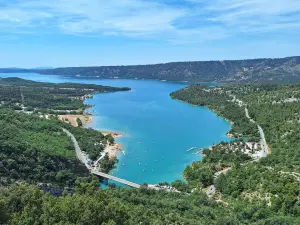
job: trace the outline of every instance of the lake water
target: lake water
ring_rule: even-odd
[[[225,135],[230,129],[230,124],[206,108],[193,106],[171,99],[169,95],[170,93],[186,86],[188,84],[145,80],[106,80],[61,76],[30,74],[24,74],[0,74],[0,77],[10,77],[14,76],[37,81],[53,82],[57,83],[64,82],[89,83],[132,88],[130,92],[121,92],[100,94],[96,94],[93,98],[86,101],[85,103],[95,105],[90,109],[94,116],[93,121],[89,126],[95,129],[117,131],[125,133],[125,136],[117,139],[117,143],[121,143],[126,151],[125,155],[121,153],[119,158],[119,162],[115,170],[112,171],[113,175],[138,183],[145,183],[154,184],[165,181],[170,182],[179,179],[183,180],[182,173],[185,167],[195,161],[201,160],[201,155],[194,154],[199,148],[204,148],[220,142],[231,140]],[[197,150],[187,152],[186,150],[194,146],[198,148]]]

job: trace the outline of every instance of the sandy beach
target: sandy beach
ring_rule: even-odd
[[[92,116],[90,115],[58,115],[58,118],[63,121],[65,122],[69,122],[72,125],[76,127],[78,126],[77,121],[76,121],[78,117],[82,122],[84,126],[88,124],[92,121]],[[106,149],[105,147],[104,152],[108,154],[110,158],[112,158],[117,157],[119,153],[123,151],[122,145],[120,144],[114,143],[116,144],[107,144]],[[99,132],[103,133],[105,136],[110,134],[114,139],[124,136],[124,134],[119,132],[105,131],[103,131],[99,130]]]
[[[114,139],[124,136],[124,134],[120,132],[106,131],[101,131],[101,130],[99,131],[105,135],[105,136],[109,134],[111,134]]]
[[[104,150],[104,152],[108,154],[109,156],[109,158],[114,158],[118,156],[118,154],[122,152],[123,151],[122,146],[121,144],[114,144],[110,145],[108,144]]]
[[[84,126],[88,124],[92,121],[92,116],[88,115],[58,115],[58,118],[63,121],[65,122],[69,122],[72,125],[76,127],[78,126],[77,121],[76,121],[78,117],[81,121],[82,121],[83,125]]]
[[[105,153],[109,153],[108,154],[110,158],[117,157],[119,153],[124,152],[123,147],[121,144],[115,143],[113,144],[107,144],[106,148],[104,150]],[[119,138],[123,136],[124,136],[124,134],[119,132],[103,131],[99,131],[105,135],[105,136],[110,134],[114,139]]]

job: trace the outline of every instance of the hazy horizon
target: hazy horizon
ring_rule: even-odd
[[[0,67],[2,69],[37,69],[35,70],[42,69],[52,69],[68,67],[96,67],[115,66],[137,66],[152,65],[163,64],[174,63],[193,62],[198,62],[217,61],[235,61],[244,60],[263,59],[270,59],[283,58],[300,57],[300,55],[292,55],[294,56],[276,57],[269,58],[265,57],[254,58],[230,59],[212,60],[200,60],[182,61],[171,61],[154,63],[136,64],[125,64],[107,65],[98,65],[80,66],[64,66],[58,67],[46,66],[28,67],[16,67],[18,66],[12,67]]]

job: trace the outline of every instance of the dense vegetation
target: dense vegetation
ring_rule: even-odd
[[[83,177],[88,176],[88,172],[84,166],[80,164],[77,160],[74,152],[74,148],[67,135],[63,133],[60,126],[50,120],[40,118],[36,116],[30,116],[22,113],[18,113],[11,110],[0,109],[0,154],[1,158],[0,167],[0,184],[5,185],[19,181],[25,181],[28,183],[52,183],[57,185],[72,186],[77,177]]]
[[[204,149],[202,153],[205,156],[202,161],[196,162],[186,168],[184,172],[184,177],[189,181],[189,185],[195,187],[199,186],[199,182],[201,185],[201,187],[207,187],[214,184],[215,174],[220,171],[228,169],[232,167],[239,167],[243,163],[250,162],[251,158],[249,155],[245,154],[240,151],[234,151],[225,149],[228,147],[226,143],[222,143],[212,147],[212,149]]]
[[[206,197],[205,195],[200,193],[191,195],[176,194],[146,190],[125,189],[109,190],[99,190],[97,185],[77,184],[75,195],[65,195],[58,198],[44,193],[40,189],[33,186],[14,186],[0,190],[0,223],[15,224],[87,224],[107,224],[111,225],[116,224],[153,224],[157,225],[172,224],[227,224],[238,220],[231,217],[227,210]]]
[[[90,97],[94,93],[122,91],[131,90],[128,88],[120,88],[105,86],[90,84],[63,83],[57,84],[31,81],[18,78],[2,78],[0,81],[0,99],[1,107],[6,108],[12,108],[16,110],[37,111],[45,113],[58,114],[66,114],[67,112],[78,113],[82,113],[86,107],[83,103],[84,97]]]
[[[185,170],[185,176],[190,185],[201,188],[211,184],[215,185],[219,194],[218,198],[221,198],[226,201],[231,205],[239,204],[246,199],[263,204],[256,210],[264,212],[270,211],[271,215],[279,215],[285,218],[280,224],[297,224],[297,222],[287,222],[289,218],[299,218],[300,214],[300,124],[300,85],[253,85],[216,87],[210,88],[199,85],[194,85],[177,92],[170,94],[175,98],[198,105],[205,105],[214,110],[221,115],[235,123],[241,120],[244,106],[235,106],[231,108],[225,106],[238,103],[234,100],[238,99],[248,106],[250,116],[264,129],[267,142],[271,150],[271,154],[257,162],[245,163],[245,156],[237,160],[238,153],[233,156],[231,152],[214,149],[215,152],[208,150],[204,150],[205,156],[203,162],[195,162]],[[214,179],[214,174],[222,164],[227,164],[225,168],[230,166],[231,169]],[[267,221],[266,214],[260,218]],[[247,134],[243,128],[242,134]],[[239,107],[241,110],[234,110]],[[227,113],[222,110],[227,109]]]
[[[69,124],[60,121],[54,117],[48,119],[44,119],[35,114],[29,115],[12,111],[7,109],[0,109],[0,154],[1,158],[0,167],[0,184],[5,185],[19,181],[25,181],[28,183],[50,183],[55,185],[68,186],[73,186],[76,178],[89,176],[87,169],[76,158],[73,145],[67,136],[62,130],[63,127],[70,131],[76,138],[82,150],[86,152],[94,161],[100,154],[110,139],[110,137],[106,138],[101,132],[91,129],[86,129],[78,127],[74,127]],[[103,170],[107,172],[113,168],[115,160],[106,159],[105,163],[101,164]],[[103,143],[102,145],[94,143]]]
[[[0,115],[0,224],[169,224],[300,224],[300,125],[300,85],[258,85],[211,87],[194,85],[171,94],[172,97],[197,105],[206,106],[215,111],[221,116],[233,122],[231,133],[242,138],[228,143],[221,143],[203,151],[204,159],[200,162],[196,162],[186,168],[183,174],[188,182],[174,181],[171,185],[183,193],[148,190],[144,184],[141,189],[129,189],[125,188],[101,190],[95,177],[91,177],[86,169],[76,158],[73,145],[61,128],[63,127],[70,131],[77,139],[81,148],[89,154],[92,159],[96,159],[107,143],[113,143],[114,139],[110,135],[106,136],[96,130],[74,127],[51,116],[47,119],[41,118],[37,111],[29,115],[4,108],[8,106],[3,103]],[[238,106],[237,98],[247,105],[251,117],[263,127],[272,153],[258,162],[242,151],[232,150],[244,148],[246,140],[258,141],[257,129],[245,115],[244,105]],[[113,168],[114,162],[106,156],[101,162],[101,168],[107,172]],[[209,185],[214,185],[218,190],[208,198],[205,193]],[[228,169],[225,173],[216,174]]]
[[[114,78],[114,77],[130,79],[156,79],[174,81],[194,81],[209,82],[216,81],[220,82],[251,83],[289,83],[300,82],[300,57],[286,57],[288,58],[266,59],[234,60],[214,61],[177,62],[167,63],[163,64],[147,65],[119,66],[78,67],[72,67],[41,70],[0,69],[0,72],[37,72],[43,74],[50,74],[93,77],[106,78]]]
[[[241,199],[233,204],[226,206],[226,203],[218,203],[214,200],[207,197],[203,192],[194,191],[191,195],[176,193],[170,193],[163,191],[156,191],[144,189],[126,189],[104,190],[99,189],[97,181],[93,181],[89,183],[84,183],[76,182],[75,191],[74,195],[64,191],[62,196],[58,197],[45,193],[39,188],[35,186],[19,185],[14,185],[0,190],[0,224],[22,224],[26,225],[37,224],[107,224],[111,225],[122,224],[151,224],[155,225],[176,224],[204,224],[228,225],[251,224],[257,225],[262,224],[299,224],[299,217],[293,217],[282,212],[274,215],[274,210],[278,205],[276,204],[272,207],[268,207],[265,202],[250,201]]]

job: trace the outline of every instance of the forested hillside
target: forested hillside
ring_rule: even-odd
[[[0,72],[36,72],[42,74],[48,74],[63,75],[108,78],[142,79],[155,79],[173,81],[207,82],[252,83],[291,83],[300,82],[300,56],[293,57],[270,59],[258,59],[236,60],[210,61],[175,62],[161,64],[145,65],[115,66],[74,67],[58,68],[54,69],[38,70],[4,69],[0,69]]]
[[[129,189],[103,190],[99,189],[97,182],[92,182],[88,184],[78,183],[75,188],[76,192],[73,195],[65,193],[65,195],[58,198],[45,193],[35,186],[12,186],[8,188],[0,189],[0,224],[24,224],[28,225],[37,224],[83,224],[90,225],[97,224],[110,225],[153,224],[157,225],[188,224],[204,224],[233,224],[238,221],[239,215],[235,218],[231,217],[229,210],[209,199],[203,193],[196,193],[189,195],[154,191],[143,189]]]
[[[45,113],[47,112],[53,114],[63,114],[69,112],[77,114],[81,114],[87,108],[83,103],[84,98],[91,97],[91,94],[97,93],[121,91],[127,91],[131,88],[121,88],[89,84],[64,83],[60,84],[30,81],[19,78],[2,78],[0,81],[0,107],[7,108],[12,108],[16,110],[35,111],[39,111]]]
[[[85,166],[78,161],[75,154],[74,147],[68,136],[62,131],[62,127],[66,128],[74,134],[80,146],[90,157],[93,160],[100,155],[108,141],[104,135],[98,131],[78,127],[74,127],[66,123],[60,121],[54,117],[47,119],[41,118],[35,114],[29,115],[12,111],[7,109],[0,109],[0,154],[1,158],[0,167],[0,185],[7,185],[17,182],[25,182],[35,184],[39,183],[50,184],[56,186],[73,186],[77,178],[82,177],[89,177],[89,173]],[[105,143],[102,145],[97,145],[94,143]],[[102,168],[109,170],[112,168]]]
[[[72,126],[59,120],[55,117],[41,118],[41,112],[25,113],[23,111],[8,109],[6,103],[10,97],[6,95],[7,100],[2,102],[0,113],[0,224],[132,224],[189,224],[234,224],[256,224],[300,224],[300,135],[300,85],[252,85],[208,87],[197,84],[170,94],[174,98],[196,105],[209,107],[221,116],[233,122],[231,133],[236,139],[228,143],[223,142],[202,151],[204,157],[202,161],[196,162],[186,168],[183,174],[187,182],[174,181],[171,185],[181,192],[173,192],[149,190],[145,184],[139,189],[117,188],[111,187],[105,190],[99,188],[99,179],[91,176],[84,166],[76,158],[73,144],[62,130],[62,126],[73,133],[83,151],[87,152],[92,159],[96,159],[106,146],[96,143],[108,143],[112,137],[106,137],[98,131]],[[256,123],[264,129],[270,151],[266,158],[253,158],[253,153],[261,149],[253,148],[260,140]],[[246,116],[244,107],[248,108],[250,116],[255,120],[255,124]],[[10,83],[8,87],[21,88],[20,80],[15,86]],[[212,184],[217,190],[209,192]],[[102,168],[109,172],[111,163],[108,168]],[[45,84],[47,90],[50,84]]]
[[[171,94],[172,97],[192,104],[206,106],[215,111],[220,115],[233,122],[233,129],[247,138],[249,138],[249,134],[253,135],[254,129],[241,129],[248,127],[252,124],[251,120],[246,120],[244,107],[248,108],[250,116],[253,120],[263,128],[269,148],[269,153],[267,157],[251,161],[244,154],[239,157],[241,146],[240,139],[237,144],[233,144],[234,147],[232,152],[232,144],[222,143],[211,148],[203,150],[204,158],[201,162],[196,162],[186,168],[184,174],[190,185],[197,187],[201,186],[206,187],[213,184],[218,189],[214,197],[224,200],[233,205],[240,201],[247,199],[261,204],[258,210],[261,214],[261,218],[267,219],[266,210],[270,210],[274,213],[284,217],[291,216],[299,218],[300,214],[300,116],[300,85],[250,85],[214,87],[210,88],[199,85],[193,85],[184,89],[178,91]],[[285,222],[284,224],[297,224],[296,222],[292,223]]]
[[[14,183],[17,181],[22,182],[35,183],[51,183],[55,185],[73,186],[77,177],[85,177],[89,176],[88,172],[84,166],[76,158],[73,146],[66,134],[63,133],[61,128],[56,123],[46,119],[42,119],[36,116],[30,116],[22,113],[18,113],[11,110],[0,109],[0,121],[1,125],[0,134],[0,153],[1,157],[0,168],[0,181],[1,185],[6,185]]]

